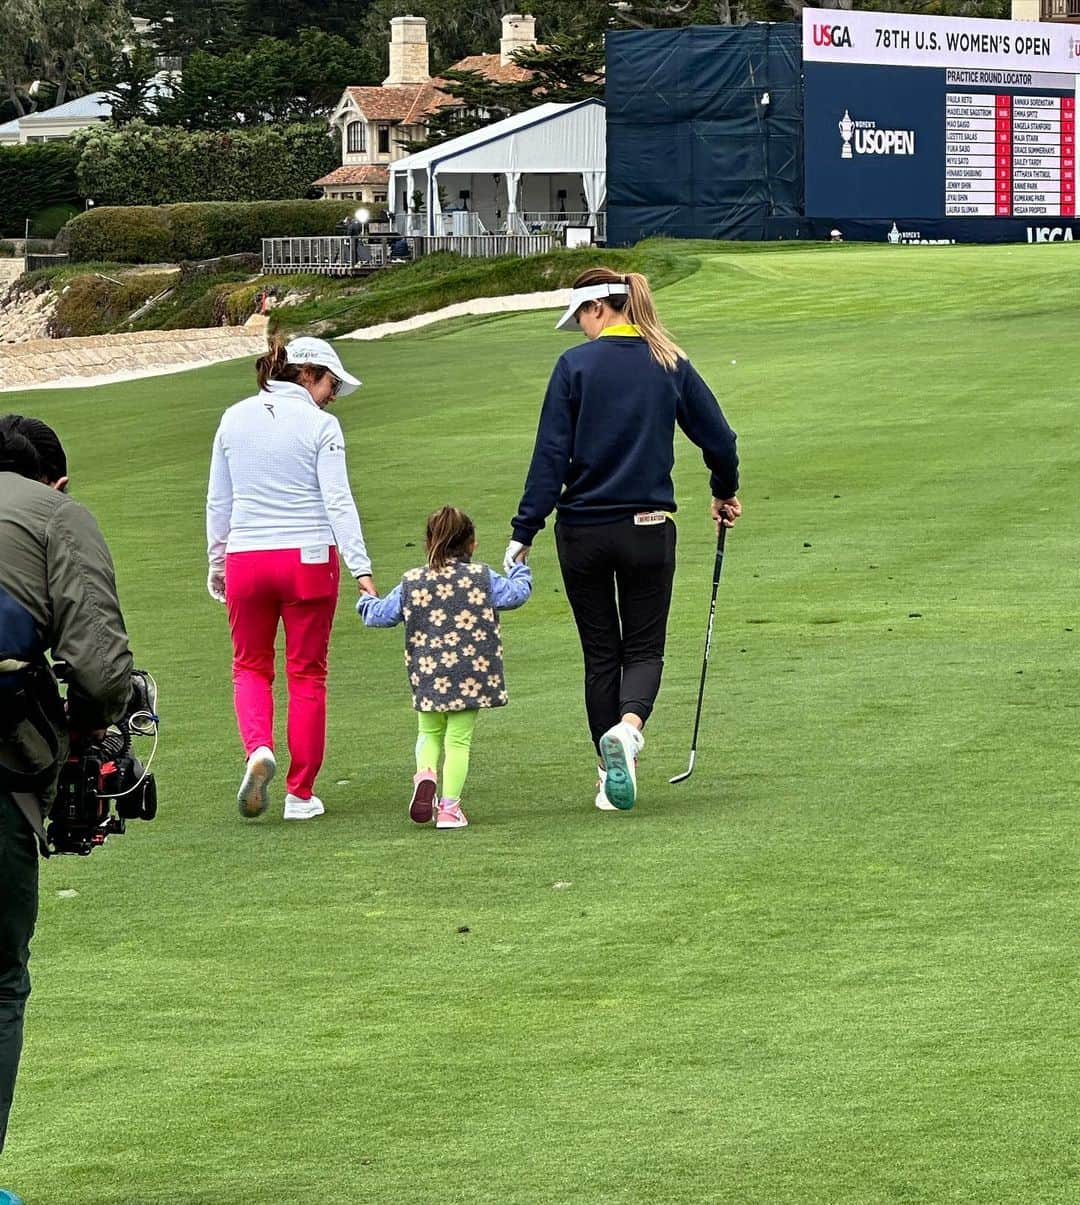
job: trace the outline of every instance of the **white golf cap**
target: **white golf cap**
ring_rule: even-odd
[[[303,336],[293,339],[286,347],[287,363],[299,365],[318,365],[326,368],[342,382],[338,395],[343,396],[351,393],[363,383],[345,369],[336,351],[327,341],[312,337]]]
[[[614,282],[587,286],[572,290],[570,301],[567,309],[556,324],[555,330],[565,330],[576,324],[576,315],[579,308],[587,301],[602,299],[609,296],[626,295],[629,289],[625,283]]]

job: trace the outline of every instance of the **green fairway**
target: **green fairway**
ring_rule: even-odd
[[[243,763],[232,710],[226,615],[207,598],[203,507],[211,438],[222,409],[254,389],[250,362],[94,389],[7,394],[0,404],[53,422],[68,446],[73,492],[96,512],[114,552],[137,663],[155,672],[161,691],[160,813],[90,857],[44,863],[25,1054],[0,1181],[36,1205],[352,1205],[356,1203],[745,1203],[1073,1202],[1080,1200],[1078,870],[1075,532],[1080,524],[1074,352],[1080,246],[789,248],[762,253],[686,243],[701,268],[658,294],[660,313],[711,384],[741,439],[744,518],[728,539],[696,774],[677,788],[666,780],[687,765],[715,545],[700,454],[679,437],[679,560],[665,680],[640,771],[640,804],[629,814],[598,813],[580,688],[580,655],[548,530],[536,542],[534,599],[503,620],[510,707],[479,717],[463,832],[437,833],[407,821],[415,725],[402,663],[402,633],[364,630],[343,590],[331,657],[330,749],[319,786],[328,814],[304,825],[282,822],[283,775],[266,819],[242,822],[233,801]],[[543,313],[457,323],[377,344],[337,344],[365,388],[337,405],[380,590],[421,559],[424,515],[449,501],[474,515],[483,559],[499,563],[521,489],[547,373],[568,341]]]

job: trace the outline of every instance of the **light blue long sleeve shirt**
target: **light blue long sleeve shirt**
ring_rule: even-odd
[[[509,576],[505,577],[489,567],[491,597],[492,605],[500,612],[519,608],[529,599],[532,589],[532,577],[531,570],[526,563],[516,562],[511,569]],[[356,608],[366,627],[389,628],[403,622],[402,584],[400,583],[384,598],[365,596],[358,600]]]

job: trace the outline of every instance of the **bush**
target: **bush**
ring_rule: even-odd
[[[21,237],[24,233],[26,220],[53,205],[69,204],[77,208],[80,197],[75,175],[80,153],[79,148],[68,141],[53,142],[0,147],[0,233]]]
[[[11,258],[15,256],[15,247],[14,243],[0,239],[0,258]]]
[[[169,278],[158,274],[127,275],[117,283],[98,275],[73,278],[60,292],[54,313],[49,323],[49,335],[53,338],[104,334],[108,333],[140,307],[143,303],[169,286]]]
[[[30,228],[30,236],[34,238],[53,240],[65,224],[73,217],[80,212],[82,207],[68,202],[58,203],[38,211],[31,221]]]
[[[211,201],[234,202],[308,197],[313,181],[339,166],[339,151],[324,122],[194,131],[173,127],[149,127],[140,121],[121,128],[97,126],[78,138],[82,152],[77,175],[83,194],[106,206],[139,206]]]
[[[58,239],[60,249],[67,249],[73,261],[101,260],[150,263],[171,260],[173,243],[171,230],[165,210],[160,208],[118,208],[104,207],[90,210],[78,215],[65,225]]]
[[[306,201],[250,203],[199,203],[152,207],[99,207],[76,216],[61,231],[60,245],[68,249],[73,261],[104,260],[135,263],[192,260],[245,252],[259,254],[263,237],[298,237],[334,234],[338,223],[355,209],[355,202]]]

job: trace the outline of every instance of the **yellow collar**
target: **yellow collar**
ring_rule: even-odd
[[[606,327],[600,331],[598,337],[612,336],[633,337],[640,337],[640,332],[637,326],[632,324],[616,324]]]

